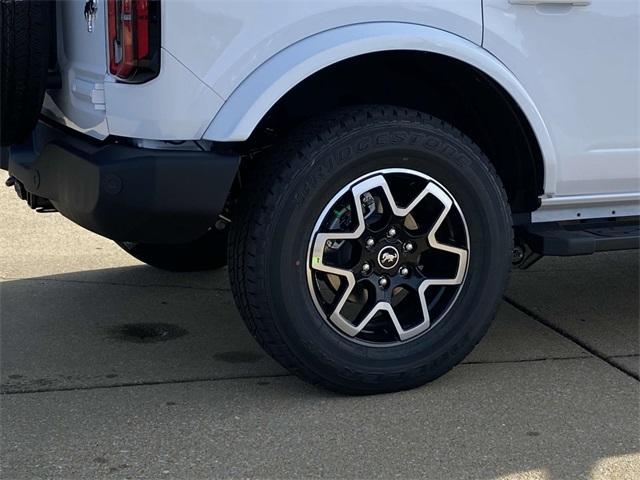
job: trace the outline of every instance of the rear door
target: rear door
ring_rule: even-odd
[[[43,108],[43,113],[70,127],[98,138],[103,138],[108,135],[104,99],[104,83],[107,67],[105,1],[97,0],[86,2],[82,0],[57,1],[57,52],[62,78],[62,89],[48,91]],[[90,32],[89,23],[85,17],[85,7],[88,4],[94,5],[96,9]]]
[[[640,2],[636,0],[484,0],[484,14],[485,30],[483,46],[501,60],[516,76],[530,95],[540,111],[554,142],[558,165],[556,195],[608,194],[638,191],[640,164],[639,82],[640,60],[639,16]]]

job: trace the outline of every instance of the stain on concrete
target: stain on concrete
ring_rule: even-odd
[[[136,343],[154,343],[172,340],[188,334],[187,330],[176,325],[161,323],[133,323],[129,324],[117,325],[109,329],[108,332],[111,337],[118,340]]]

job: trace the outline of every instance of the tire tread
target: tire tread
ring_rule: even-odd
[[[1,140],[2,146],[22,142],[34,127],[40,112],[45,92],[50,51],[51,30],[54,16],[53,11],[55,2],[31,0],[27,1],[1,0],[2,28],[0,39],[1,43],[0,92],[0,112]]]

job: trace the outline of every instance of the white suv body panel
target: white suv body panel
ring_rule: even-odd
[[[148,83],[133,85],[109,81],[105,82],[105,93],[107,108],[107,118],[110,134],[152,140],[189,140],[201,138],[210,120],[223,104],[223,100],[217,94],[163,48],[161,54],[161,70],[159,76]]]
[[[50,90],[45,98],[43,109],[44,114],[71,128],[100,139],[109,135],[104,98],[98,96],[103,94],[103,85],[107,70],[106,39],[106,22],[96,22],[93,34],[88,34],[83,14],[83,4],[78,2],[61,1],[56,6],[57,51],[62,83],[62,89]],[[99,2],[98,7],[98,14],[103,20],[105,17],[104,2]]]
[[[388,22],[424,25],[444,30],[480,45],[482,41],[482,0],[390,0],[382,1],[360,0],[271,0],[213,1],[203,0],[175,1],[169,0],[163,3],[163,31],[165,47],[223,98],[227,99],[243,80],[275,54],[313,35],[345,26],[373,22]]]
[[[200,139],[210,122],[225,101],[165,49],[161,49],[161,67],[159,76],[146,83],[138,85],[119,83],[107,72],[107,23],[105,1],[97,1],[97,14],[93,32],[88,32],[86,21],[83,14],[84,0],[62,0],[57,3],[58,58],[62,79],[62,89],[50,90],[46,95],[43,110],[44,114],[69,127],[98,139],[103,139],[109,135],[140,138],[152,140],[187,140]]]
[[[638,28],[640,4],[634,0],[593,0],[581,8],[564,1],[534,5],[516,5],[520,0],[420,0],[371,2],[366,0],[298,1],[163,0],[162,7],[162,58],[160,76],[142,85],[119,84],[107,72],[105,1],[100,0],[95,32],[87,33],[82,0],[60,1],[61,41],[74,44],[62,48],[63,90],[46,98],[45,113],[76,129],[102,139],[108,134],[152,140],[186,140],[241,141],[247,139],[264,115],[287,92],[310,75],[338,61],[369,52],[389,50],[416,50],[443,54],[473,65],[494,79],[513,97],[530,123],[542,150],[544,165],[544,192],[541,209],[533,214],[534,221],[597,217],[640,214],[640,132],[638,86],[640,50]]]
[[[637,192],[640,164],[640,3],[636,0],[593,0],[589,5],[572,7],[568,4],[528,6],[511,4],[505,0],[484,0],[484,46],[511,70],[534,100],[547,125],[558,159],[557,182],[555,190],[546,192],[561,195]]]

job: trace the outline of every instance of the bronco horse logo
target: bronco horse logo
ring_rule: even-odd
[[[391,246],[387,246],[381,250],[378,255],[378,262],[381,267],[385,269],[390,269],[394,267],[397,263],[399,259],[399,253],[395,248]]]
[[[382,254],[381,262],[385,264],[390,264],[394,262],[397,257],[397,255],[393,253],[390,253],[386,252]]]

